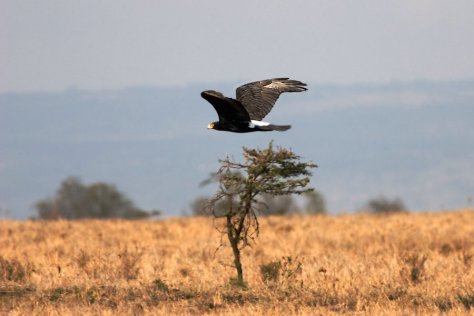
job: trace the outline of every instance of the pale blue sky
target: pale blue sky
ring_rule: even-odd
[[[140,85],[180,85],[199,82],[242,82],[276,76],[288,76],[312,83],[384,82],[393,80],[448,79],[474,78],[474,0],[441,1],[435,0],[359,1],[220,1],[214,0],[190,1],[46,0],[0,0],[0,92],[15,91],[61,90],[72,87],[83,89],[111,89]]]

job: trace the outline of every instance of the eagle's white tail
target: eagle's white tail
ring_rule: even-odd
[[[285,131],[291,128],[291,125],[275,125],[267,122],[254,120],[251,120],[249,127],[252,128],[258,127],[260,130],[265,131]]]

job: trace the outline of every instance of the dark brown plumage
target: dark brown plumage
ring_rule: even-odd
[[[287,78],[275,78],[249,83],[241,86],[236,89],[236,99],[226,97],[221,93],[213,90],[203,91],[200,95],[209,102],[215,109],[218,114],[219,121],[208,124],[208,128],[217,130],[241,133],[259,131],[284,131],[289,129],[291,125],[276,125],[261,121],[272,109],[280,94],[286,92],[301,92],[307,90],[305,83]]]

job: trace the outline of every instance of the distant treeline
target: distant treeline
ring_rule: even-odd
[[[39,219],[76,219],[89,218],[108,219],[112,218],[141,219],[147,218],[161,214],[157,209],[150,212],[137,208],[131,200],[111,184],[100,182],[84,185],[77,177],[69,177],[62,182],[54,197],[40,200],[35,205]]]
[[[60,185],[54,196],[40,200],[35,205],[38,218],[47,220],[58,219],[82,219],[86,218],[105,219],[115,218],[134,219],[145,219],[158,216],[163,213],[159,210],[146,211],[137,207],[131,199],[117,189],[115,185],[102,182],[98,182],[87,185],[82,183],[78,177],[67,177]],[[328,214],[324,195],[318,191],[311,191],[303,194],[299,201],[289,195],[276,197],[268,195],[263,195],[258,206],[258,212],[262,215],[314,214]],[[391,199],[383,196],[379,196],[369,200],[362,210],[372,213],[388,213],[409,211],[402,200],[398,198]],[[200,196],[190,203],[191,216],[202,216],[209,215],[213,210],[209,210],[209,196]],[[217,213],[224,213],[226,206],[224,202],[215,206]]]

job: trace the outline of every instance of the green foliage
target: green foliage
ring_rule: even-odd
[[[165,293],[169,292],[169,288],[167,284],[162,280],[159,277],[157,280],[156,278],[153,282],[154,287],[161,292]]]
[[[216,194],[209,202],[209,207],[215,217],[225,217],[226,221],[225,231],[233,251],[235,265],[237,272],[236,284],[245,284],[243,279],[242,266],[240,260],[240,249],[248,245],[251,240],[259,234],[259,228],[257,214],[262,205],[262,197],[287,196],[293,194],[301,194],[314,190],[306,187],[310,182],[311,169],[318,166],[311,162],[301,162],[301,158],[290,150],[282,147],[274,149],[272,141],[269,145],[266,149],[255,149],[243,148],[244,163],[232,161],[229,157],[220,161],[221,167],[210,179],[219,182],[219,188]],[[217,207],[221,203],[225,203],[224,213],[217,213]]]
[[[474,309],[474,292],[470,292],[472,293],[468,293],[458,294],[457,296],[458,300],[462,303],[466,310],[469,310]]]
[[[9,281],[16,282],[23,282],[28,278],[32,271],[32,267],[28,264],[23,264],[15,259],[8,260],[1,256],[0,257],[0,281],[3,282]]]
[[[281,262],[279,261],[274,261],[267,264],[264,264],[260,265],[260,273],[262,277],[262,279],[265,283],[270,282],[274,282],[278,281],[280,274],[281,266]]]
[[[228,158],[220,160],[221,166],[218,172],[213,175],[212,179],[219,182],[219,190],[210,203],[211,207],[215,206],[218,201],[227,200],[232,200],[233,203],[229,204],[226,215],[230,215],[255,210],[255,205],[262,205],[262,199],[267,199],[276,196],[284,196],[292,194],[300,194],[314,190],[306,187],[309,183],[311,174],[311,168],[318,167],[310,162],[300,162],[301,158],[290,150],[279,146],[275,151],[271,142],[267,149],[253,149],[243,148],[244,163],[235,162]]]
[[[267,264],[260,265],[260,273],[265,284],[277,283],[277,282],[288,287],[293,287],[297,285],[298,278],[299,278],[302,272],[303,265],[298,258],[294,258],[290,256],[284,256],[279,260],[273,261]]]
[[[414,283],[420,283],[424,279],[425,275],[425,264],[428,258],[425,254],[416,253],[412,253],[404,256],[402,259],[406,266],[402,269],[401,274],[407,279]]]
[[[74,177],[70,177],[63,181],[54,198],[48,198],[37,202],[35,206],[41,219],[55,219],[62,218],[69,219],[92,218],[116,218],[139,219],[146,218],[152,215],[159,215],[159,211],[148,212],[138,209],[129,198],[119,191],[114,185],[98,182],[87,186],[82,184],[80,180]]]

